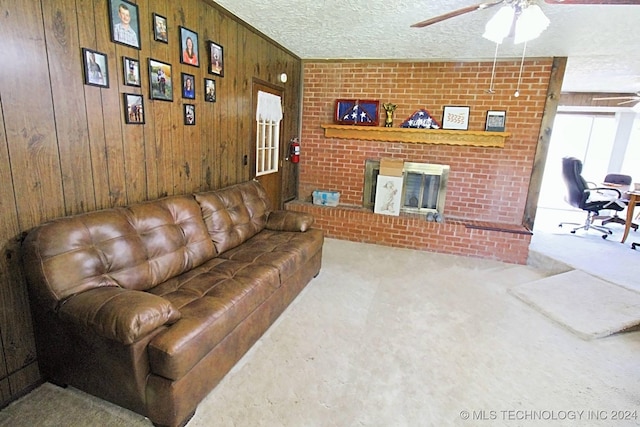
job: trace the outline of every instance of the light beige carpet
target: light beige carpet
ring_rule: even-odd
[[[540,312],[567,328],[581,337],[587,339],[600,338],[632,328],[640,324],[640,294],[600,279],[589,274],[578,270],[574,270],[517,286],[511,289],[512,293]]]
[[[640,352],[640,333],[622,334],[599,340],[583,340],[537,312],[507,292],[510,287],[540,279],[548,275],[530,267],[469,258],[326,239],[321,275],[312,281],[270,329],[199,406],[188,427],[283,427],[370,426],[374,427],[459,426],[612,426],[611,419],[587,419],[586,411],[637,410],[640,392],[637,363]],[[66,390],[47,384],[0,412],[0,425],[13,427],[50,426],[152,426],[147,419],[70,388]],[[582,411],[582,418],[568,423],[566,419],[515,419],[525,417],[563,417],[562,411]],[[622,421],[615,426],[637,426],[637,421]]]

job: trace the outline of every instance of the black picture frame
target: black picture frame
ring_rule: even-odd
[[[502,110],[488,110],[486,117],[485,131],[492,132],[505,132],[506,116],[506,111]]]
[[[195,76],[191,74],[185,73],[181,73],[182,91],[182,97],[188,99],[195,99],[195,92],[196,94],[195,85]]]
[[[87,85],[109,88],[108,58],[106,54],[93,50],[85,48],[82,48],[84,79],[84,83]]]
[[[212,79],[204,78],[204,98],[206,102],[216,102],[217,93],[216,88],[216,83],[214,79]]]
[[[197,67],[200,65],[198,47],[198,34],[195,32],[184,27],[180,26],[179,28],[180,44],[180,61],[181,63]],[[191,44],[191,52],[189,52],[190,47],[189,44]]]
[[[166,101],[173,101],[173,90],[172,67],[170,64],[150,58],[148,59],[149,78],[149,83],[150,99]]]
[[[167,44],[168,44],[168,25],[167,18],[163,16],[153,12],[152,24],[154,36],[154,40]]]
[[[184,104],[184,125],[191,126],[195,125],[196,123],[196,114],[195,105],[193,104]]]
[[[140,64],[138,60],[130,57],[122,56],[123,72],[124,77],[123,81],[126,86],[141,87]]]
[[[455,130],[468,130],[470,111],[470,106],[444,106],[443,110],[442,129]]]
[[[209,57],[209,63],[208,72],[213,75],[216,75],[220,77],[224,77],[224,55],[222,46],[212,41],[207,41]]]
[[[143,96],[138,94],[123,93],[125,124],[145,124],[145,113]]]
[[[112,42],[121,44],[135,48],[139,50],[141,47],[140,26],[138,9],[137,5],[126,0],[108,0],[111,37]]]

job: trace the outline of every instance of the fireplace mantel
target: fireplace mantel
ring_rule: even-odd
[[[464,131],[457,130],[404,128],[325,124],[322,127],[327,138],[351,139],[361,140],[427,144],[437,144],[467,146],[504,148],[505,139],[512,134],[508,132]]]

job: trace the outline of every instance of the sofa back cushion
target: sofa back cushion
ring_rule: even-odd
[[[25,271],[35,297],[53,310],[59,302],[74,294],[93,288],[111,286],[135,290],[146,290],[204,262],[215,255],[215,250],[210,240],[197,203],[192,197],[176,196],[136,205],[126,208],[117,208],[71,216],[54,220],[40,226],[29,233],[23,244],[23,260]]]
[[[214,191],[194,194],[196,199],[200,205],[203,217],[210,236],[219,254],[229,249],[234,248],[264,229],[271,206],[265,190],[258,181],[253,180]]]

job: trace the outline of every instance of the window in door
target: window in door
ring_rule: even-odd
[[[256,176],[278,172],[279,163],[280,131],[280,124],[282,120],[282,114],[281,97],[267,92],[258,91],[258,103],[256,115],[257,126],[256,139]]]

